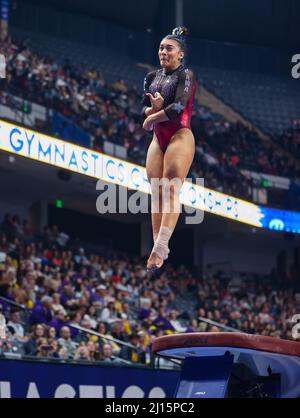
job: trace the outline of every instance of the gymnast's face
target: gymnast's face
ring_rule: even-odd
[[[161,67],[166,69],[167,70],[173,70],[177,68],[179,66],[184,55],[183,51],[181,49],[179,44],[176,40],[164,38],[161,42],[159,48],[158,54],[160,62]]]

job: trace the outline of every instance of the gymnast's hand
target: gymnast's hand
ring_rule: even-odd
[[[154,129],[155,124],[157,124],[163,122],[170,120],[169,119],[164,110],[164,109],[161,110],[156,112],[152,114],[151,114],[144,120],[143,127],[145,130],[150,131]]]
[[[155,119],[154,115],[150,115],[144,120],[143,127],[144,129],[148,131],[152,131],[153,130],[154,122],[155,124]]]
[[[151,104],[151,106],[153,110],[158,111],[162,109],[164,103],[164,99],[159,92],[156,92],[154,96],[150,93],[145,94],[149,97]]]
[[[155,112],[154,114],[149,116],[144,120],[143,127],[146,131],[153,131],[154,126],[157,122]]]

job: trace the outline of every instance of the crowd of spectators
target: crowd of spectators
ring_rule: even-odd
[[[300,119],[295,119],[297,120],[294,120],[290,127],[287,129],[280,135],[275,136],[275,140],[285,149],[293,154],[296,158],[300,159]]]
[[[105,139],[123,146],[128,150],[128,157],[136,160],[140,156],[145,156],[148,134],[141,128],[141,92],[134,88],[129,88],[122,79],[109,86],[105,81],[101,72],[93,68],[85,68],[81,66],[74,65],[66,59],[63,65],[54,62],[51,58],[42,57],[35,53],[24,43],[13,43],[10,38],[1,44],[1,48],[6,58],[6,86],[19,93],[25,98],[56,110],[73,122],[91,134],[93,138],[91,146],[96,150],[102,151]]]
[[[72,241],[55,226],[45,228],[41,235],[34,235],[27,221],[20,222],[19,217],[7,214],[0,225],[0,296],[5,297],[0,299],[0,353],[6,353],[65,360],[105,361],[121,364],[135,363],[150,364],[151,354],[150,345],[155,337],[172,333],[212,331],[222,331],[220,323],[245,332],[291,339],[292,324],[290,320],[300,307],[300,301],[295,289],[299,288],[296,276],[282,282],[277,280],[249,281],[233,285],[230,278],[222,279],[215,276],[198,278],[183,266],[176,269],[169,264],[158,276],[148,276],[143,258],[114,253],[109,258],[95,253],[87,254],[84,248],[72,248]],[[188,295],[193,312],[180,308],[180,302]],[[73,325],[98,332],[100,336],[77,330]],[[217,322],[220,326],[201,321],[203,317]],[[6,320],[5,335],[3,335],[3,315]],[[121,341],[131,345],[122,345]]]
[[[91,147],[98,151],[103,151],[103,145],[105,141],[124,146],[129,160],[144,165],[151,135],[141,128],[141,89],[130,87],[121,79],[111,85],[107,84],[101,72],[93,68],[74,65],[67,60],[61,65],[49,58],[39,56],[24,43],[15,43],[9,38],[0,45],[7,59],[7,68],[6,89],[19,92],[24,98],[42,104],[59,112],[91,135]],[[300,171],[295,160],[284,155],[275,146],[266,146],[255,132],[238,123],[230,123],[219,115],[212,114],[209,110],[196,103],[192,120],[192,125],[196,140],[197,154],[189,176],[196,178],[205,177],[205,186],[244,198],[252,198],[252,186],[260,186],[241,174],[240,170],[244,168],[259,172],[295,178],[300,178]],[[281,137],[280,144],[289,149],[296,155],[299,143],[299,125],[295,126],[292,131],[285,132]]]
[[[245,169],[262,173],[278,176],[284,176],[289,178],[300,177],[300,171],[297,165],[296,160],[288,157],[270,143],[268,147],[260,140],[255,132],[246,128],[241,123],[230,123],[219,115],[212,114],[202,107],[198,109],[198,114],[194,121],[193,129],[199,141],[198,142],[203,148],[202,155],[208,154],[212,164],[221,166],[222,171],[235,174],[235,170]]]
[[[219,280],[213,279],[206,283],[202,280],[198,281],[197,289],[198,293],[198,316],[207,318],[224,324],[247,333],[256,334],[278,338],[292,339],[292,318],[299,309],[300,305],[299,294],[295,293],[295,287],[286,287],[283,288],[277,287],[271,282],[261,283],[253,281],[241,282],[237,288],[222,284]],[[201,329],[206,330],[205,325],[201,324]]]

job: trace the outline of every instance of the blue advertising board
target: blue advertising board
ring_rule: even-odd
[[[165,370],[157,370],[134,367],[121,367],[114,366],[55,363],[40,361],[33,361],[0,359],[0,398],[156,398],[173,397],[180,372]]]

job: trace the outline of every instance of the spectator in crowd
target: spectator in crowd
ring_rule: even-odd
[[[112,347],[110,343],[105,343],[103,346],[103,361],[111,363],[111,362],[115,362],[116,359],[113,355]]]
[[[40,323],[47,324],[47,325],[51,323],[53,317],[52,306],[53,301],[51,297],[45,295],[45,296],[42,297],[41,301],[37,301],[32,311],[30,318],[30,323],[33,324]]]
[[[182,326],[180,322],[177,318],[177,312],[174,310],[173,309],[170,313],[169,320],[172,327],[175,331],[180,332],[184,332],[186,328],[187,327]]]
[[[90,353],[88,346],[83,342],[77,347],[74,357],[75,360],[91,360]]]
[[[48,327],[47,327],[45,332],[46,338],[47,338],[49,342],[50,341],[56,340],[56,339],[59,334],[57,334],[55,327],[51,326]]]
[[[70,328],[67,326],[63,326],[61,329],[60,334],[60,338],[58,339],[58,343],[60,347],[65,348],[67,353],[67,358],[73,358],[78,344],[71,340],[71,335]]]
[[[38,342],[37,342],[39,339],[44,337],[45,333],[45,328],[43,324],[36,324],[32,326],[32,332],[30,337],[28,341],[25,343],[24,348],[25,354],[31,356],[36,356],[38,352]]]
[[[65,311],[64,309],[59,309],[56,313],[55,317],[52,320],[49,324],[52,329],[52,327],[55,329],[56,333],[56,335],[60,335],[61,328],[66,324]]]
[[[13,308],[10,311],[10,318],[7,324],[7,327],[14,336],[16,338],[21,341],[27,341],[27,337],[25,337],[25,331],[20,319],[20,313],[19,309]]]

